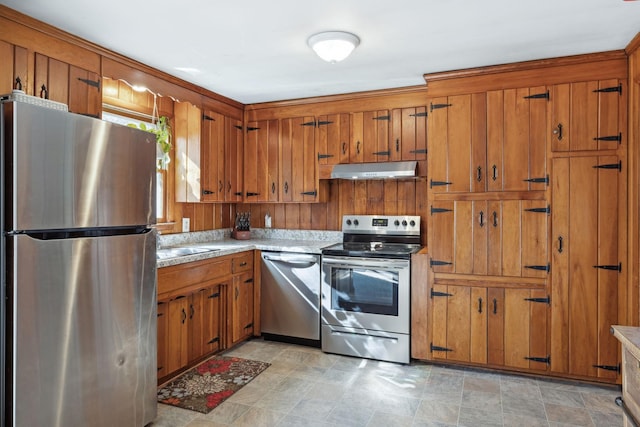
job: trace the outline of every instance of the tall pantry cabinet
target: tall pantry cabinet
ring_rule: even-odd
[[[428,85],[428,218],[429,272],[424,294],[427,303],[423,310],[414,310],[418,319],[426,340],[412,343],[412,357],[607,382],[619,382],[619,346],[609,332],[611,324],[627,324],[627,282],[626,75],[626,57],[621,51],[424,76]]]

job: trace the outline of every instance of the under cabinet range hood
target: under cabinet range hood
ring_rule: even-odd
[[[405,178],[416,177],[417,161],[402,161],[400,162],[361,163],[343,164],[338,164],[333,167],[331,174],[331,178],[344,179],[377,179],[400,178]]]

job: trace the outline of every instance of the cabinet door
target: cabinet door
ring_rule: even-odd
[[[616,79],[609,80],[588,81],[557,85],[552,88],[552,133],[551,138],[553,151],[578,151],[616,149],[625,137],[622,118],[626,103],[625,81]]]
[[[4,41],[0,41],[0,57],[3,61],[3,65],[0,69],[0,93],[4,94],[11,93],[12,90],[21,88],[28,94],[33,94],[29,80],[28,53],[27,49],[8,43]]]
[[[169,326],[168,328],[169,320],[168,311],[169,301],[158,301],[157,308],[157,362],[158,378],[161,378],[165,376],[169,373],[167,369],[168,353],[168,336]]]
[[[176,198],[176,202],[199,202],[201,198],[201,130],[202,114],[199,108],[187,102],[176,102],[174,106],[175,122],[174,128],[175,140],[175,152],[176,168],[175,166]]]
[[[281,134],[280,138],[281,144],[281,180],[282,186],[280,200],[286,202],[295,202],[314,201],[317,196],[317,153],[315,147],[315,133],[316,121],[314,117],[301,117],[281,120]]]
[[[245,191],[245,202],[263,201],[272,202],[278,201],[278,191],[279,123],[277,119],[254,122],[250,122],[247,127],[247,135],[244,155],[245,171],[244,177]]]
[[[428,243],[430,258],[430,267],[434,272],[449,273],[454,272],[454,222],[455,218],[453,201],[434,201],[430,207],[430,223],[428,229]]]
[[[189,346],[190,350],[189,355],[189,362],[195,361],[205,355],[216,351],[220,349],[220,285],[216,285],[200,289],[192,294],[190,298],[189,316],[190,328]]]
[[[352,129],[351,162],[355,163],[362,162],[368,162],[389,161],[391,153],[389,146],[389,131],[390,115],[388,110],[382,110],[378,111],[373,111],[357,112],[352,114],[351,131]]]
[[[457,192],[486,191],[486,93],[463,95],[432,99],[429,108],[429,115],[427,120],[429,139],[429,147],[428,166],[430,173],[429,185],[433,192]]]
[[[390,160],[414,160],[423,161],[427,159],[427,108],[423,106],[418,107],[395,109],[391,111],[391,130],[390,149],[391,153]]]
[[[618,287],[623,266],[620,255],[619,206],[618,193],[624,178],[620,161],[617,156],[585,156],[553,159],[553,197],[552,226],[553,240],[551,342],[552,371],[591,377],[606,378],[617,378],[614,370],[619,364],[618,345],[609,332],[611,325],[618,323]]]
[[[232,202],[241,202],[243,194],[243,162],[244,156],[243,131],[242,122],[239,120],[225,117],[225,169],[226,181],[225,196],[224,200]]]
[[[487,190],[492,191],[525,191],[546,189],[546,129],[547,125],[546,114],[549,95],[546,87],[534,87],[487,92]]]
[[[201,152],[202,156],[201,181],[201,187],[202,191],[201,200],[205,202],[225,201],[225,183],[226,177],[225,162],[225,119],[223,115],[210,110],[204,110],[202,117],[202,131]]]
[[[502,304],[498,300],[498,307],[503,306],[504,316],[504,366],[524,369],[547,370],[549,361],[547,346],[547,338],[546,334],[547,326],[548,299],[545,290],[516,289],[504,289],[504,299]]]
[[[487,323],[486,300],[486,288],[478,287],[434,285],[432,295],[432,341],[431,350],[434,358],[465,362],[486,363],[487,359]]]
[[[34,63],[34,81],[33,94],[40,97],[67,104],[70,112],[87,115],[94,117],[100,117],[101,107],[101,81],[99,75],[55,59],[36,53]]]
[[[253,333],[253,315],[254,293],[253,276],[251,272],[247,272],[233,277],[233,286],[231,308],[232,314],[231,343],[234,344],[249,336]]]
[[[189,325],[188,321],[189,303],[189,298],[186,296],[178,296],[168,303],[167,348],[166,372],[171,373],[187,365],[188,361],[189,343]]]
[[[346,113],[340,114],[325,115],[317,117],[316,143],[318,155],[318,163],[321,165],[333,165],[349,162],[350,120],[350,115]]]

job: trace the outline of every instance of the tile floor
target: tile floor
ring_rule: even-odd
[[[573,382],[534,378],[466,369],[448,368],[420,363],[407,366],[328,354],[317,349],[254,339],[240,345],[225,354],[269,362],[271,366],[250,383],[207,415],[159,404],[158,417],[151,427],[282,426],[364,426],[368,427],[417,426],[545,426],[556,427],[573,425],[613,427],[623,425],[622,411],[613,401],[620,393],[619,387],[597,386]]]

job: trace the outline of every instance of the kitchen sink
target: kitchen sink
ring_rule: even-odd
[[[157,259],[160,260],[185,256],[204,253],[208,252],[212,252],[220,250],[215,248],[189,247],[180,247],[178,248],[171,248],[159,249],[157,252]]]

